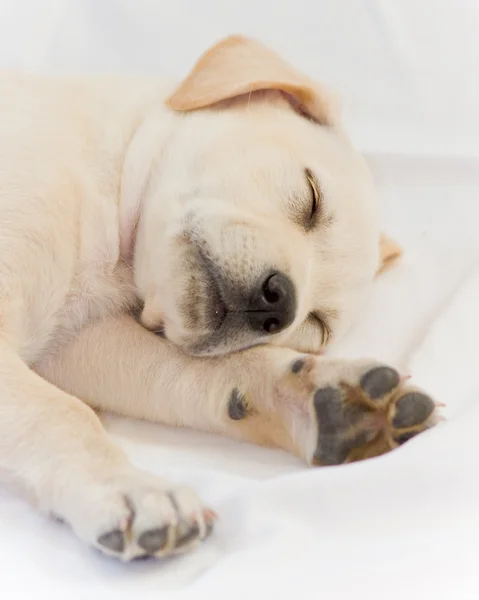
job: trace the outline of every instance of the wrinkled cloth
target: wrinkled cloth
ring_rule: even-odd
[[[311,469],[282,451],[263,449],[216,436],[106,416],[103,422],[137,465],[172,480],[192,484],[221,517],[214,534],[199,550],[179,559],[121,564],[84,546],[62,525],[40,516],[10,491],[0,491],[0,594],[5,598],[153,599],[174,597],[197,598],[313,598],[362,600],[420,598],[465,600],[479,598],[478,548],[479,530],[479,238],[477,227],[479,219],[479,98],[477,73],[479,8],[472,2],[429,2],[398,1],[337,3],[320,0],[226,3],[218,1],[161,3],[150,1],[46,0],[42,3],[5,0],[0,7],[0,63],[46,71],[130,71],[180,75],[214,38],[237,31],[260,37],[312,74],[332,83],[345,99],[345,114],[356,144],[366,152],[378,184],[384,230],[406,248],[401,265],[377,280],[353,330],[330,349],[330,355],[346,357],[372,356],[396,365],[445,405],[443,423],[385,456],[348,466]]]

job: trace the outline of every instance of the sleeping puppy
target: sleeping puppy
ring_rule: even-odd
[[[368,360],[333,360],[318,355],[325,344],[348,328],[375,274],[398,257],[399,247],[378,232],[377,210],[370,173],[342,130],[334,104],[327,92],[257,42],[231,36],[208,50],[180,85],[144,78],[57,79],[4,73],[0,76],[0,467],[2,482],[17,482],[42,510],[67,522],[79,537],[105,553],[127,560],[146,555],[159,557],[188,550],[210,534],[215,516],[190,488],[176,486],[135,468],[108,436],[92,408],[110,410],[128,416],[216,432],[256,443],[284,448],[314,465],[333,465],[382,454],[435,423],[435,405],[429,397],[406,383],[393,368]]]

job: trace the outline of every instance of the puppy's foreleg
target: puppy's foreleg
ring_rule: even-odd
[[[194,492],[186,488],[179,488],[133,467],[123,453],[111,440],[93,411],[78,399],[60,390],[29,369],[7,343],[0,340],[0,480],[5,483],[13,482],[22,487],[43,511],[54,515],[67,522],[82,539],[105,552],[125,560],[142,555],[163,555],[183,550],[205,537],[211,525],[212,513],[205,509]]]
[[[257,443],[286,449],[312,464],[336,464],[382,454],[434,423],[434,405],[428,396],[407,385],[393,368],[368,360],[333,360],[272,346],[264,346],[217,358],[192,358],[147,331],[128,316],[120,316],[92,325],[86,329],[57,355],[36,367],[44,376],[64,389],[85,399],[91,406],[143,419],[213,431]]]

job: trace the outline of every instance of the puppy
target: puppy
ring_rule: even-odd
[[[229,37],[208,50],[179,85],[147,78],[58,79],[3,72],[0,79],[0,480],[18,484],[42,510],[63,519],[81,539],[105,553],[126,560],[145,555],[158,557],[190,550],[211,532],[215,515],[191,489],[174,485],[135,468],[105,432],[93,409],[104,409],[134,417],[217,432],[255,443],[285,448],[311,464],[333,465],[381,454],[435,423],[434,402],[426,395],[406,385],[395,370],[370,360],[331,360],[318,355],[325,344],[348,328],[375,274],[399,256],[398,246],[379,233],[377,210],[370,174],[341,127],[335,105],[327,92],[259,43],[242,37]]]

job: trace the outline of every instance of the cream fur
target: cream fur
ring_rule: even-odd
[[[354,382],[370,361],[332,361],[310,355],[310,376],[300,386],[291,382],[290,365],[304,352],[319,353],[327,333],[307,319],[312,310],[327,315],[331,335],[340,335],[349,325],[379,265],[379,237],[376,202],[369,172],[341,129],[332,103],[321,89],[261,45],[242,38],[231,38],[210,50],[181,85],[144,78],[57,79],[5,72],[0,75],[0,463],[3,481],[14,479],[45,511],[63,518],[83,540],[125,560],[147,553],[161,555],[184,551],[206,536],[214,517],[192,490],[178,487],[135,469],[107,436],[90,406],[131,416],[214,431],[263,444],[281,446],[312,462],[318,428],[309,396],[312,389],[343,380]],[[203,313],[209,297],[189,253],[193,243],[207,248],[210,257],[236,284],[249,287],[268,264],[288,274],[297,289],[297,310],[293,324],[277,335],[234,333],[199,350],[198,341],[211,335]],[[304,231],[296,214],[307,213],[310,194],[303,169],[313,169],[323,196],[323,222],[316,233]],[[226,405],[234,387],[247,398],[250,419],[231,420]],[[184,314],[193,276],[199,277],[197,322],[193,327]],[[383,237],[383,264],[399,250]],[[164,326],[167,342],[149,331]],[[141,325],[131,315],[142,305]],[[166,531],[164,543],[156,545],[161,531]]]

